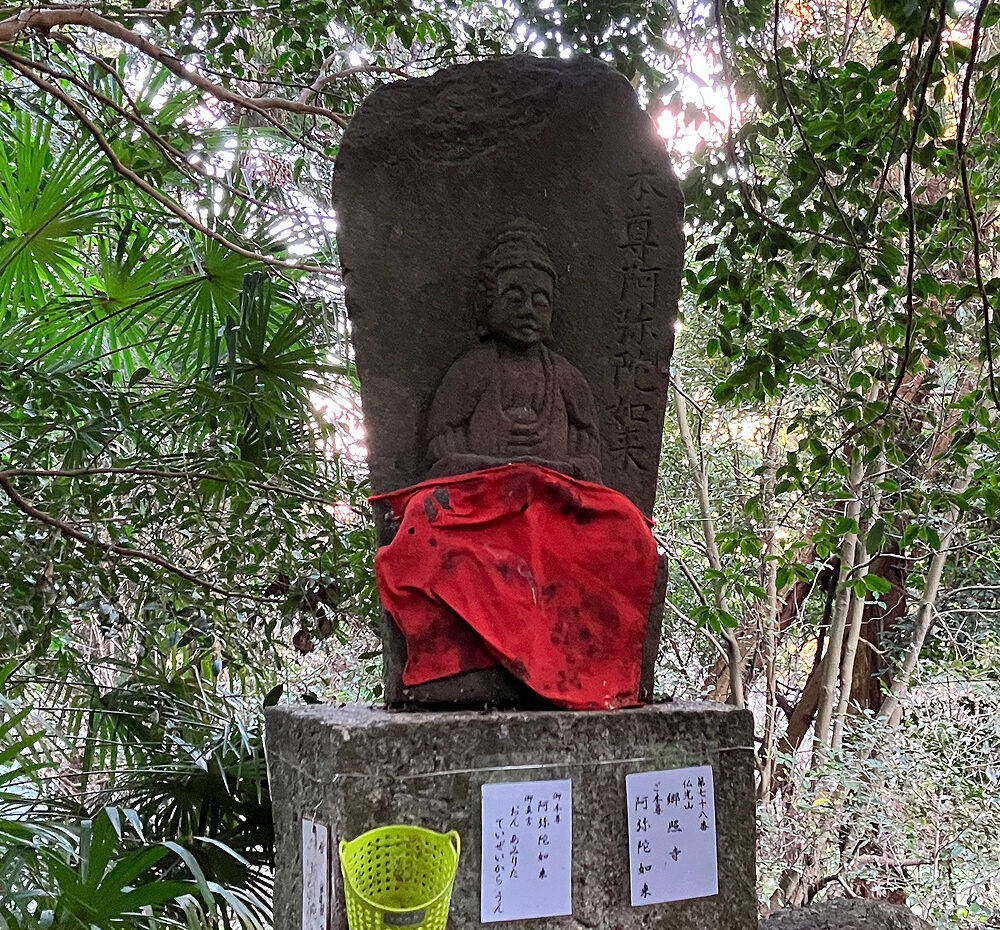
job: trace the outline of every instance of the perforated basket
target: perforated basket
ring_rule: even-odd
[[[460,839],[457,832],[442,834],[423,828],[405,825],[393,825],[374,829],[350,841],[340,843],[340,859],[345,888],[349,930],[382,930],[393,927],[419,928],[423,930],[445,930],[460,850]]]

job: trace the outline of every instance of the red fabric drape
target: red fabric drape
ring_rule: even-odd
[[[415,685],[467,671],[500,664],[535,691],[559,706],[575,709],[606,709],[637,705],[641,655],[656,574],[657,552],[648,521],[629,500],[616,491],[530,464],[512,464],[447,478],[437,479],[371,498],[388,502],[400,526],[395,539],[376,554],[376,573],[381,599],[403,633],[408,648],[403,684]]]

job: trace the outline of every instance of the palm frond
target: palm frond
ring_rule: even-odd
[[[99,235],[110,217],[101,198],[112,182],[97,159],[95,147],[78,138],[67,138],[61,148],[56,146],[51,122],[22,112],[16,115],[12,133],[0,136],[0,322],[20,317],[47,304],[53,294],[76,289],[87,270],[85,241]]]

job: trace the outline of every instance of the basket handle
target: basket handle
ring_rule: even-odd
[[[461,848],[461,842],[459,832],[452,830],[446,834],[455,849],[456,859],[460,856]]]
[[[350,883],[350,878],[345,863],[345,854],[349,845],[347,841],[341,839],[338,846],[340,870],[345,882]]]

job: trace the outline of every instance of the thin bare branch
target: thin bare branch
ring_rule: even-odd
[[[240,478],[231,478],[208,472],[145,468],[141,467],[95,467],[75,469],[43,469],[21,468],[0,471],[0,475],[8,478],[27,477],[54,477],[75,478],[95,476],[118,476],[144,478],[159,478],[172,480],[211,481],[226,484],[237,483],[270,493],[286,495],[307,502],[315,503],[327,507],[333,506],[336,502],[326,498],[302,492],[288,487]]]
[[[0,48],[0,59],[6,60],[11,67],[46,93],[62,103],[95,140],[116,172],[159,203],[193,229],[236,253],[269,266],[283,269],[298,270],[326,275],[339,276],[335,270],[317,265],[283,261],[245,248],[216,232],[192,215],[172,199],[162,193],[123,163],[102,131],[77,101],[55,84],[36,73],[34,69],[21,64],[20,57]]]
[[[249,598],[259,601],[280,603],[282,599],[262,596],[249,592],[233,591],[219,586],[156,554],[124,546],[90,535],[64,520],[38,508],[28,501],[14,486],[7,473],[0,472],[0,487],[15,507],[34,519],[56,530],[63,536],[87,546],[128,559],[150,563],[202,589],[227,598]]]
[[[175,55],[163,49],[150,39],[89,9],[80,7],[55,8],[33,7],[0,21],[0,44],[12,43],[25,32],[43,32],[63,26],[77,26],[90,29],[113,38],[136,49],[151,59],[156,61],[176,76],[221,101],[262,113],[269,110],[276,110],[323,117],[345,129],[347,125],[346,117],[328,108],[278,97],[248,97],[210,80]]]
[[[927,93],[940,47],[948,4],[946,0],[941,0],[933,39],[927,53],[926,63],[916,96],[911,133],[905,153],[903,177],[905,206],[907,219],[906,326],[903,351],[894,382],[887,396],[882,417],[886,414],[895,402],[909,366],[915,329],[915,306],[914,283],[917,245],[916,238],[915,204],[913,189],[913,171],[914,155],[925,108]]]
[[[679,429],[696,489],[703,532],[709,564],[717,572],[722,572],[723,566],[716,539],[714,519],[711,513],[707,475],[702,467],[688,423],[686,402],[682,390],[676,389],[679,378],[675,378],[672,382],[675,386],[674,397]],[[738,707],[746,707],[743,684],[743,658],[739,642],[734,632],[724,625],[721,631],[726,640],[730,678],[730,690],[733,704]],[[717,582],[713,585],[715,596],[716,608],[729,616],[731,612],[721,584]]]
[[[304,88],[296,98],[298,103],[305,104],[313,97],[321,93],[331,84],[359,74],[388,74],[404,78],[408,76],[406,69],[410,62],[394,67],[386,66],[362,65],[332,72],[327,71],[340,56],[340,52],[327,57],[320,67],[316,78],[309,86]]]
[[[983,317],[982,322],[989,392],[995,404],[1000,407],[994,368],[992,341],[992,304],[986,292],[982,264],[982,239],[980,225],[972,194],[969,176],[967,151],[968,143],[967,134],[972,95],[971,86],[980,44],[983,21],[989,0],[981,0],[975,17],[968,59],[962,87],[961,109],[956,135],[956,153],[958,158],[963,197],[973,239],[973,263],[977,289],[980,299]]]

